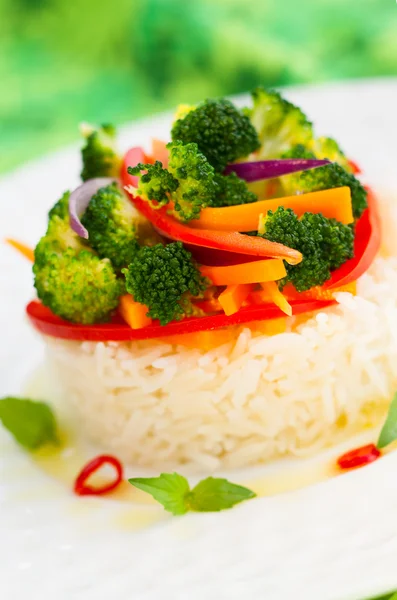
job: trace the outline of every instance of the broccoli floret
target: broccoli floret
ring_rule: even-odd
[[[81,173],[81,177],[83,181],[93,178],[100,177],[118,177],[121,160],[116,151],[116,131],[113,125],[103,125],[96,129],[90,128],[86,128],[83,132],[86,141],[82,151],[83,168]]]
[[[167,145],[169,152],[169,162],[168,169],[164,169],[158,160],[154,165],[146,164],[139,164],[134,168],[129,167],[128,172],[133,175],[139,175],[141,170],[147,170],[146,174],[142,175],[137,190],[129,189],[148,200],[155,200],[161,205],[167,204],[170,200],[174,202],[174,209],[182,220],[187,221],[198,217],[201,209],[211,204],[215,195],[216,187],[214,180],[214,170],[205,157],[198,149],[197,144],[193,143],[183,144],[180,140]]]
[[[253,103],[253,108],[246,111],[258,134],[261,144],[258,156],[262,159],[277,158],[284,152],[298,144],[308,145],[313,137],[312,124],[298,107],[286,100],[278,92],[260,87],[252,91]]]
[[[259,229],[259,235],[271,241],[278,242],[300,251],[304,257],[301,263],[293,266],[286,263],[287,276],[278,283],[282,289],[288,282],[292,283],[298,292],[303,292],[315,286],[323,285],[331,276],[331,271],[340,266],[353,256],[354,233],[351,227],[343,224],[334,219],[328,219],[320,214],[305,213],[300,220],[292,210],[279,207],[275,212],[271,211],[261,218]]]
[[[210,204],[215,195],[214,170],[205,157],[199,150],[197,144],[193,143],[183,144],[180,140],[166,145],[170,152],[168,168],[179,184],[172,197],[175,204],[174,208],[183,220],[188,221],[199,217],[200,210]]]
[[[161,161],[157,161],[153,164],[147,164],[139,163],[134,167],[128,166],[128,173],[135,176],[140,176],[138,188],[134,189],[131,185],[128,189],[134,195],[138,195],[148,201],[155,201],[160,206],[167,204],[171,200],[171,195],[178,187],[179,183],[167,169],[164,169]],[[141,176],[142,170],[147,172]]]
[[[132,260],[139,247],[137,227],[135,210],[132,205],[118,188],[115,183],[98,190],[92,198],[81,220],[89,234],[89,244],[98,254],[102,258],[108,258],[116,269],[127,266]]]
[[[70,228],[68,215],[61,217],[59,212],[54,212],[50,218],[47,231],[36,246],[33,270],[35,277],[35,285],[38,296],[45,306],[49,307],[53,313],[69,321],[85,324],[107,321],[118,304],[118,299],[125,289],[123,279],[117,279],[116,274],[109,260],[101,260],[92,249],[83,245],[82,241]]]
[[[320,137],[313,141],[312,147],[315,157],[321,159],[328,159],[332,162],[336,162],[346,170],[346,171],[351,172],[351,168],[348,160],[346,156],[337,143],[334,139],[327,137]]]
[[[350,187],[351,193],[353,214],[355,218],[359,218],[367,206],[367,192],[358,179],[353,174],[346,172],[344,168],[335,162],[321,167],[296,173],[280,178],[285,194],[305,193],[329,189],[346,186]]]
[[[302,144],[297,144],[286,151],[282,153],[281,158],[284,159],[315,159],[316,157],[313,151]]]
[[[179,320],[185,316],[192,314],[193,309],[191,301],[192,296],[199,296],[206,288],[206,282],[192,259],[192,254],[185,250],[181,242],[176,242],[165,246],[159,244],[152,247],[142,247],[137,254],[127,269],[123,269],[126,279],[126,287],[128,292],[133,295],[135,301],[148,306],[148,315],[154,319],[159,319],[162,326],[174,320]]]
[[[55,204],[49,212],[48,215],[49,220],[56,216],[63,220],[69,219],[69,204],[70,192],[68,191],[63,194],[63,195]]]
[[[216,194],[210,206],[217,207],[231,206],[255,202],[259,199],[253,192],[249,190],[245,181],[241,179],[233,172],[226,176],[217,173],[215,176],[215,182],[217,186]]]
[[[180,140],[186,144],[192,142],[196,143],[201,151],[216,171],[222,172],[227,164],[246,156],[260,147],[260,143],[257,134],[248,117],[238,110],[229,100],[222,99],[218,100],[207,100],[199,105],[195,109],[190,111],[182,118],[175,121],[171,133],[173,141]]]
[[[71,248],[60,254],[55,252],[47,254],[45,263],[35,262],[33,269],[37,294],[44,305],[50,308],[53,313],[69,321],[82,324],[90,324],[108,321],[112,312],[117,307],[120,295],[123,293],[124,287],[122,280],[117,278],[112,266],[108,260],[102,260],[87,250],[83,250],[76,254],[75,250]]]

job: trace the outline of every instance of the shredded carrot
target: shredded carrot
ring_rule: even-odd
[[[199,229],[246,232],[257,230],[260,215],[265,214],[270,210],[274,211],[281,206],[292,209],[300,218],[305,212],[321,213],[328,218],[334,218],[345,224],[353,223],[350,187],[342,187],[332,189],[291,196],[259,201],[247,204],[220,208],[206,208],[201,211],[199,219],[190,221],[189,225]]]
[[[219,295],[218,300],[220,304],[226,315],[230,315],[236,313],[240,308],[252,289],[252,284],[234,284],[232,285],[228,285],[224,291]]]
[[[275,281],[283,278],[286,274],[285,266],[281,259],[267,259],[240,264],[224,266],[201,266],[200,270],[203,276],[208,278],[215,285],[224,285],[241,284],[258,283],[270,281]]]
[[[260,284],[265,294],[275,305],[279,307],[282,312],[289,316],[293,315],[292,314],[292,308],[287,299],[284,295],[279,289],[277,285],[273,280],[269,282],[264,282]]]
[[[33,263],[34,261],[34,250],[28,246],[23,243],[11,238],[6,238],[5,242],[10,245],[20,253],[31,262]]]
[[[119,311],[122,317],[126,322],[132,329],[140,329],[149,326],[153,320],[151,318],[147,317],[148,307],[135,301],[131,295],[126,294],[121,297],[119,305]]]

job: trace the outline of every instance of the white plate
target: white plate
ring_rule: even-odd
[[[255,500],[220,514],[194,514],[179,518],[165,517],[160,508],[148,506],[135,513],[133,508],[108,500],[75,498],[60,485],[47,477],[34,466],[28,456],[19,451],[4,432],[0,432],[0,532],[0,597],[5,600],[94,600],[122,599],[157,600],[161,598],[213,600],[251,598],[319,600],[358,600],[397,588],[397,572],[395,560],[397,553],[397,453],[393,453],[369,467],[296,492]],[[397,80],[375,80],[340,85],[336,84],[289,90],[288,96],[303,107],[315,123],[319,132],[335,136],[350,155],[362,165],[370,182],[385,189],[396,189]],[[0,181],[0,234],[18,237],[33,245],[44,228],[46,211],[63,190],[78,183],[79,155],[74,147],[22,167]],[[0,252],[1,311],[0,318],[0,396],[20,391],[24,377],[40,359],[41,344],[23,320],[25,302],[32,296],[30,267],[10,249],[2,246]],[[151,135],[166,136],[169,124],[169,114],[134,123],[122,130],[123,146],[146,143]],[[147,522],[147,528],[136,528],[140,520]]]

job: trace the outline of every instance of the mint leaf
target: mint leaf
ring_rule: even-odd
[[[188,511],[188,507],[186,503],[186,497],[190,490],[189,484],[186,478],[176,473],[167,474],[163,472],[159,477],[147,478],[133,478],[128,480],[133,486],[150,494],[156,500],[163,505],[165,509],[175,515],[180,515],[184,514]]]
[[[47,443],[58,443],[56,431],[56,422],[52,411],[48,405],[42,402],[27,399],[11,397],[0,399],[0,419],[5,427],[14,437],[19,444],[30,450],[35,450]]]
[[[253,498],[257,495],[254,492],[243,486],[232,483],[225,479],[219,478],[208,477],[197,484],[188,496],[188,503],[191,510],[203,512],[206,511],[218,511],[230,508],[239,503],[245,500]]]
[[[378,440],[377,447],[381,449],[388,445],[397,439],[397,393],[396,393],[390,405],[388,414],[385,422],[382,429]]]

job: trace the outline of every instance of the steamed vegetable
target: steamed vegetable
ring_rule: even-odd
[[[295,195],[260,201],[244,206],[238,206],[218,208],[207,208],[202,210],[199,219],[191,223],[191,227],[199,229],[248,232],[257,230],[260,216],[270,210],[275,211],[279,207],[290,208],[300,217],[306,212],[320,213],[329,218],[334,218],[346,225],[354,221],[352,210],[351,196],[349,187],[345,187],[298,195]]]
[[[43,402],[23,398],[7,397],[0,400],[0,420],[5,428],[10,432],[18,443],[29,450],[35,450],[48,443],[57,444],[58,439],[56,423],[54,415],[50,407]]]
[[[215,285],[224,285],[239,284],[256,283],[281,280],[286,276],[286,271],[282,259],[266,259],[263,260],[227,266],[201,266],[200,270],[203,276],[209,279]]]
[[[125,267],[132,261],[134,256],[139,249],[137,216],[136,212],[124,193],[120,191],[116,184],[112,184],[99,190],[91,199],[89,204],[81,220],[83,225],[89,233],[89,245],[97,252],[99,257],[109,259],[114,267],[118,269]]]
[[[140,329],[149,326],[152,321],[147,315],[149,308],[143,304],[136,302],[132,296],[128,294],[126,294],[120,297],[119,312],[126,323],[133,329]]]
[[[352,228],[333,219],[328,219],[319,214],[305,213],[300,220],[292,210],[279,207],[275,212],[270,211],[260,219],[259,234],[269,240],[285,244],[300,251],[303,256],[302,262],[296,266],[286,265],[287,275],[280,283],[281,288],[288,282],[292,283],[299,293],[318,285],[323,285],[331,276],[331,270],[336,269],[353,256],[353,250],[354,234]]]
[[[306,151],[303,145],[298,145],[293,148],[302,148],[303,152],[302,156],[288,156],[288,152],[283,155],[281,159],[271,160],[244,161],[228,165],[225,170],[225,174],[235,173],[248,182],[256,182],[260,180],[267,180],[293,173],[319,167],[329,163],[329,161],[324,159],[320,160],[314,158],[311,152]]]
[[[179,320],[185,316],[193,314],[194,310],[191,298],[200,296],[207,286],[204,278],[195,264],[190,253],[186,251],[180,241],[166,246],[159,244],[152,247],[142,247],[137,254],[127,269],[122,270],[126,278],[126,289],[133,296],[134,300],[148,307],[148,316],[154,319],[158,319],[163,326],[174,320]]]
[[[120,168],[121,160],[116,149],[116,131],[114,126],[106,124],[96,128],[84,126],[83,130],[83,134],[85,138],[85,144],[82,150],[82,154],[83,168],[81,173],[81,177],[83,181],[94,178],[101,177],[118,177]]]
[[[252,284],[230,284],[232,285],[227,285],[226,289],[222,291],[218,298],[219,303],[223,310],[226,315],[230,315],[236,313],[240,308],[250,293],[252,289]]]
[[[18,240],[11,238],[7,238],[6,237],[5,242],[11,246],[31,262],[34,262],[34,252],[32,248],[23,243]]]
[[[243,501],[253,498],[257,495],[252,491],[240,485],[234,484],[225,479],[209,477],[199,482],[192,490],[186,478],[176,473],[163,473],[159,477],[145,478],[133,478],[128,480],[131,485],[148,493],[163,506],[166,510],[174,515],[182,515],[189,511],[212,512],[230,508]]]
[[[55,213],[49,221],[47,232],[41,239],[35,249],[35,261],[33,269],[37,294],[45,306],[49,307],[56,315],[73,322],[88,324],[109,320],[112,312],[118,305],[118,300],[124,289],[124,282],[118,278],[110,262],[106,259],[102,260],[88,247],[84,245],[81,240],[70,228],[68,218],[61,218]]]
[[[216,174],[214,179],[216,186],[215,194],[212,200],[208,205],[214,207],[221,207],[239,205],[243,205],[255,202],[258,200],[257,196],[249,190],[245,181],[233,172],[227,175]]]
[[[286,151],[296,144],[308,144],[312,141],[313,135],[312,125],[300,108],[286,100],[277,92],[259,87],[252,92],[253,104],[252,110],[247,108],[246,112],[258,134],[260,141],[260,146],[257,158],[263,159],[280,157],[282,153]]]
[[[185,144],[192,142],[196,143],[198,147],[216,171],[222,172],[226,165],[248,155],[259,148],[260,144],[257,133],[247,117],[228,100],[222,99],[218,100],[207,100],[185,114],[183,118],[176,120],[172,128],[171,134],[173,140],[180,140]]]
[[[160,206],[172,201],[177,214],[182,220],[187,221],[198,217],[201,209],[212,203],[217,189],[214,180],[214,170],[205,157],[198,149],[197,144],[192,143],[184,144],[180,140],[167,145],[169,155],[168,170],[163,168],[157,160],[154,165],[140,163],[136,166],[128,169],[130,175],[139,176],[141,171],[146,170],[146,174],[141,175],[136,193],[149,201],[156,201]],[[128,189],[134,193],[133,189]]]
[[[389,408],[388,414],[385,422],[380,433],[377,444],[377,447],[382,449],[397,440],[397,392],[393,398]]]

